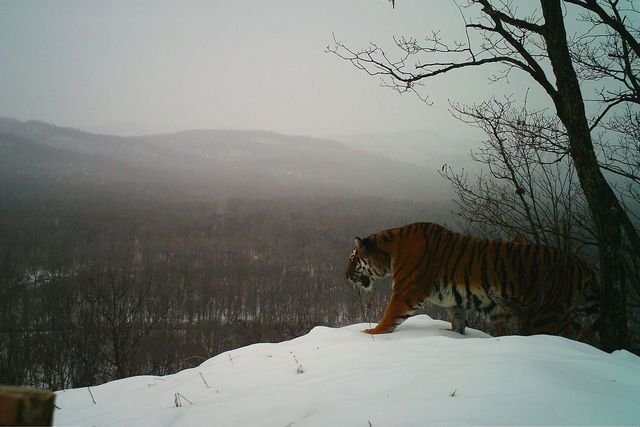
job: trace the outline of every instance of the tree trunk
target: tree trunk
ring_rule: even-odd
[[[601,294],[601,323],[600,332],[603,350],[610,351],[629,347],[624,285],[624,267],[621,256],[622,240],[622,221],[625,214],[615,194],[602,174],[594,150],[579,83],[570,57],[560,0],[540,0],[545,21],[543,36],[547,45],[547,50],[556,80],[557,92],[553,98],[557,113],[567,130],[570,154],[574,162],[577,174],[595,224],[598,237],[600,264]]]

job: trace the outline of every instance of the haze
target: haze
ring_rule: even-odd
[[[464,126],[449,116],[447,99],[472,102],[485,98],[495,90],[480,73],[461,73],[427,83],[426,91],[435,105],[429,108],[412,95],[400,96],[333,55],[324,53],[333,36],[358,49],[371,41],[391,46],[394,34],[421,37],[436,29],[461,29],[462,21],[454,2],[401,1],[393,9],[387,0],[266,1],[262,0],[210,1],[20,1],[0,2],[0,56],[3,66],[0,82],[0,116],[38,120],[99,132],[125,135],[163,132],[194,128],[255,129],[316,136],[431,129],[450,136],[465,132]],[[511,92],[524,94],[526,86],[512,87]]]

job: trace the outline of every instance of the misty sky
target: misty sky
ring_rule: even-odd
[[[485,76],[477,72],[452,74],[428,83],[425,90],[436,105],[428,107],[411,94],[401,96],[325,50],[332,41],[332,33],[353,48],[363,47],[370,41],[390,47],[393,35],[424,36],[432,30],[443,29],[445,36],[463,28],[459,10],[449,1],[400,0],[394,10],[387,0],[274,0],[78,1],[1,0],[0,5],[0,116],[48,121],[60,125],[109,132],[159,132],[192,128],[260,129],[288,133],[321,136],[348,133],[361,133],[429,129],[445,135],[464,134],[463,125],[449,116],[447,100],[480,101],[501,88],[489,84]],[[521,96],[526,92],[528,80],[513,80],[509,91]]]

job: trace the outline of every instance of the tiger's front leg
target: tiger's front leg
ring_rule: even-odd
[[[362,332],[370,334],[381,334],[393,332],[397,326],[413,315],[420,307],[426,298],[426,295],[421,295],[416,297],[404,296],[398,295],[394,293],[391,298],[381,321],[373,328],[363,330]]]

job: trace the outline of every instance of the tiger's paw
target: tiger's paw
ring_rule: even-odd
[[[362,332],[364,333],[373,335],[374,334],[382,334],[389,333],[393,331],[393,328],[380,328],[376,326],[376,327],[363,330]]]

